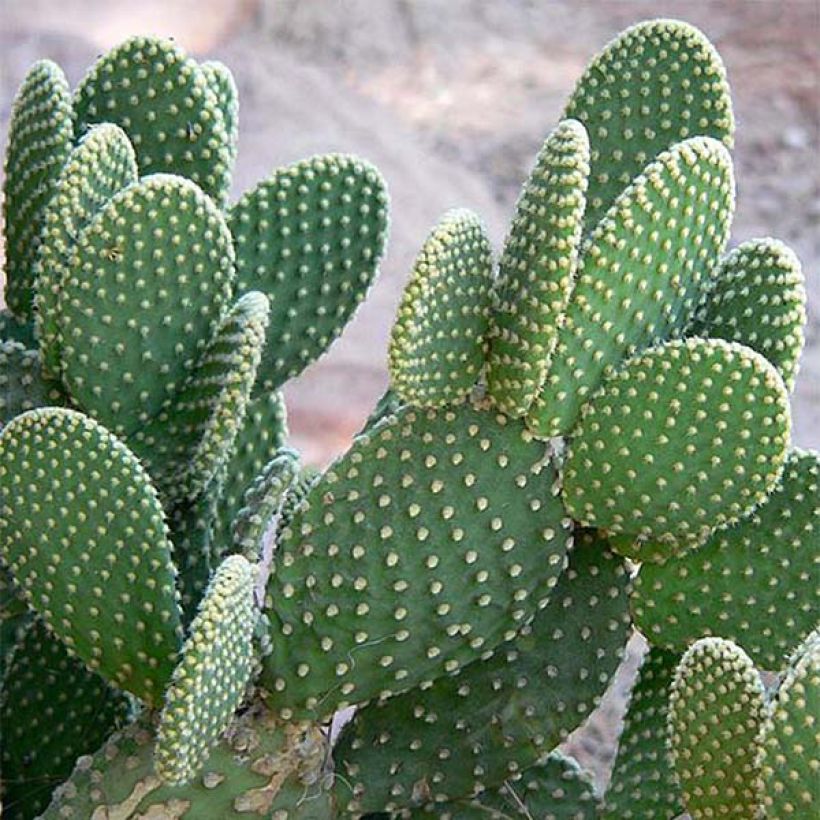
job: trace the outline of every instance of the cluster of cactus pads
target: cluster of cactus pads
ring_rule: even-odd
[[[88,820],[339,817],[540,818],[809,817],[819,810],[817,564],[820,535],[820,458],[791,445],[789,399],[803,342],[805,293],[799,260],[776,239],[751,240],[727,253],[734,203],[732,107],[723,63],[703,35],[685,23],[654,20],[628,29],[592,61],[534,162],[497,261],[480,217],[466,210],[450,211],[431,232],[410,275],[389,345],[390,388],[346,453],[321,473],[289,449],[280,387],[330,347],[374,281],[386,245],[388,202],[383,178],[363,160],[333,153],[279,169],[232,205],[227,198],[239,127],[236,86],[223,64],[195,62],[170,41],[135,37],[101,58],[72,94],[58,66],[46,61],[32,67],[13,106],[5,175],[6,305],[0,321],[0,592],[2,640],[2,796],[4,817]],[[635,628],[650,644],[634,688],[607,793],[558,748],[601,701]]]

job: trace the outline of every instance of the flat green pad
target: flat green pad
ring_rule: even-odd
[[[201,775],[186,786],[165,785],[153,769],[153,730],[144,719],[112,737],[93,757],[80,761],[68,782],[58,789],[42,820],[138,820],[247,820],[260,817],[293,820],[328,820],[333,814],[328,794],[324,791],[325,767],[330,751],[319,728],[306,724],[281,725],[255,703],[235,721],[223,740],[215,747]]]
[[[129,439],[129,443],[146,466],[164,500],[194,499],[201,493],[231,456],[236,438],[243,426],[264,345],[269,313],[268,299],[259,292],[249,292],[240,297],[223,319],[196,366],[180,391],[167,401],[158,415]]]
[[[544,820],[595,820],[598,816],[598,802],[592,777],[589,773],[581,769],[576,760],[555,750],[543,762],[532,767],[515,779],[508,780],[499,789],[484,791],[472,801],[462,801],[412,813],[413,819],[434,816],[442,820],[516,820],[520,818]]]
[[[245,692],[253,667],[252,636],[258,613],[254,603],[255,566],[239,554],[225,559],[215,572],[191,627],[182,652],[182,658],[174,673],[160,719],[155,757],[157,774],[169,784],[181,785],[190,782],[202,768],[218,738],[227,727]]]
[[[730,148],[733,144],[734,122],[730,92],[725,69],[716,49],[699,30],[682,21],[661,19],[642,22],[623,31],[594,58],[579,81],[564,111],[564,117],[578,119],[589,132],[591,151],[591,171],[585,224],[587,233],[593,229],[615,199],[649,161],[678,142],[699,135],[714,137]]]
[[[602,380],[627,357],[657,342],[680,334],[711,283],[713,270],[725,248],[734,208],[734,184],[731,159],[724,146],[710,138],[697,137],[676,145],[656,158],[617,199],[584,245],[575,288],[561,328],[544,385],[528,416],[532,430],[542,437],[569,435],[581,410]]]
[[[390,338],[388,361],[392,389],[401,401],[421,407],[441,406],[458,400],[469,394],[478,379],[484,363],[490,308],[490,294],[493,272],[492,248],[484,226],[479,217],[469,210],[454,210],[447,213],[429,235],[414,265],[404,292]]]
[[[238,90],[232,74],[226,65],[214,60],[201,63],[199,67],[203,73],[221,111],[227,137],[229,152],[229,168],[233,167],[238,151],[239,125],[239,105]]]
[[[514,218],[500,259],[498,278],[494,284],[487,375],[488,393],[501,410],[513,416],[522,416],[535,399],[543,384],[561,320],[574,285],[589,172],[589,142],[585,129],[577,121],[568,120],[560,123],[546,140],[519,197]]]
[[[765,711],[764,690],[760,677],[748,656],[732,642],[716,638],[704,638],[692,646],[683,657],[675,673],[671,689],[669,709],[670,756],[686,807],[693,820],[727,815],[757,820],[762,799],[759,755]]]
[[[16,648],[22,639],[29,624],[34,617],[7,568],[0,562],[0,687],[1,687],[9,664]]]
[[[123,130],[113,124],[103,124],[88,131],[71,153],[55,182],[53,196],[44,211],[43,224],[43,240],[36,258],[36,274],[35,321],[40,350],[46,370],[55,376],[60,373],[59,297],[65,280],[70,276],[72,256],[78,236],[102,207],[117,193],[139,179],[134,150]]]
[[[73,126],[70,91],[62,70],[54,62],[43,60],[34,64],[27,74],[13,102],[9,127],[3,190],[3,210],[5,245],[6,304],[13,314],[23,321],[32,321],[34,289],[34,261],[39,247],[44,211],[53,193],[56,180],[71,148]]]
[[[26,631],[14,654],[13,660],[3,683],[0,723],[3,727],[2,761],[3,781],[3,816],[14,820],[35,817],[47,807],[53,789],[69,776],[78,757],[95,751],[111,732],[125,721],[128,707],[127,699],[111,687],[97,674],[89,671],[37,620]]]
[[[671,681],[680,658],[679,654],[652,647],[644,657],[634,685],[628,707],[602,815],[607,820],[669,820],[683,814],[685,810],[668,754],[668,711]]]
[[[716,531],[699,549],[660,564],[644,564],[636,580],[631,603],[636,624],[653,644],[681,651],[698,638],[713,635],[724,637],[739,643],[761,669],[780,670],[793,642],[809,633],[816,623],[820,592],[816,583],[816,547],[820,538],[820,454],[792,448],[787,459],[781,481],[764,504],[733,527]]]
[[[59,303],[59,329],[63,342],[63,379],[79,405],[119,435],[131,434],[160,412],[166,399],[182,387],[208,341],[212,338],[230,301],[233,273],[232,241],[224,219],[212,201],[195,184],[178,176],[156,175],[142,179],[111,198],[80,236],[71,263],[71,273],[64,281]]]
[[[594,709],[618,667],[631,628],[628,613],[628,579],[620,558],[608,551],[606,543],[590,532],[582,532],[570,555],[569,565],[558,581],[547,604],[511,643],[500,646],[490,659],[473,661],[459,675],[439,677],[428,689],[415,689],[360,709],[340,739],[333,755],[344,777],[337,780],[338,805],[351,812],[392,811],[471,797],[483,789],[496,789],[517,778],[575,730]]]
[[[5,309],[0,309],[0,342],[10,341],[14,341],[18,342],[28,349],[35,349],[37,345],[36,339],[34,333],[34,326],[32,322],[18,320],[11,312]]]
[[[258,387],[271,393],[325,352],[347,324],[375,278],[387,239],[388,201],[385,182],[375,167],[356,157],[337,153],[314,157],[280,169],[243,196],[230,210],[229,221],[235,241],[238,291],[261,290],[271,301],[271,319]]]
[[[565,465],[563,491],[565,504],[575,519],[586,525],[637,537],[630,549],[622,540],[612,546],[638,560],[666,558],[703,542],[717,526],[734,523],[766,499],[780,477],[787,452],[790,429],[788,394],[776,369],[759,354],[735,343],[695,338],[669,342],[636,356],[606,380],[588,405],[574,435]]]
[[[233,533],[232,550],[243,555],[250,561],[261,560],[263,538],[274,517],[280,513],[289,491],[298,478],[300,470],[300,462],[298,452],[283,447],[253,481],[244,495],[243,506],[237,513],[232,522]]]
[[[244,495],[254,480],[285,444],[288,435],[286,407],[283,396],[278,390],[257,396],[248,406],[244,423],[235,440],[233,453],[219,476],[222,482],[214,526],[214,539],[219,551],[227,550],[233,540],[233,521],[244,503]]]
[[[777,368],[790,391],[793,387],[804,342],[804,327],[806,323],[806,293],[804,276],[800,262],[795,253],[780,241],[768,238],[746,241],[724,257],[715,273],[715,284],[687,332],[693,335],[724,339],[741,343],[764,355]]]
[[[204,72],[185,52],[170,40],[138,36],[127,40],[101,57],[83,78],[75,93],[76,136],[81,137],[91,125],[106,122],[118,125],[126,132],[135,149],[141,175],[164,172],[180,175],[193,181],[220,204],[225,200],[230,183],[233,154],[222,110]]]
[[[0,554],[31,605],[74,654],[113,683],[155,705],[172,673],[181,637],[175,587],[175,573],[162,510],[145,471],[130,451],[97,422],[71,409],[48,408],[29,411],[13,420],[0,435]]]
[[[818,777],[818,750],[820,746],[820,731],[817,726],[820,713],[820,634],[816,629],[800,647],[777,692],[770,704],[765,730],[764,752],[762,766],[767,816],[772,818],[809,817],[820,803],[820,781]]]
[[[20,413],[39,407],[64,404],[65,400],[60,384],[42,376],[40,357],[36,351],[25,349],[22,344],[14,341],[1,341],[0,346],[0,430]]]
[[[266,609],[271,621],[273,653],[266,658],[260,683],[271,692],[271,703],[287,715],[326,717],[344,705],[401,692],[459,668],[512,637],[545,604],[565,561],[570,523],[554,490],[556,471],[522,423],[465,405],[449,410],[404,408],[355,440],[351,449],[326,472],[302,502],[287,528],[281,533],[267,590]]]

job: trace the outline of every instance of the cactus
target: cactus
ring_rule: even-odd
[[[15,102],[6,165],[7,304],[0,318],[0,707],[4,736],[2,799],[11,818],[264,817],[627,817],[807,815],[816,800],[817,631],[812,569],[817,550],[818,456],[790,444],[789,400],[802,345],[806,296],[799,262],[781,242],[758,238],[726,253],[734,204],[732,109],[724,67],[703,34],[684,23],[654,20],[629,29],[590,64],[525,182],[498,262],[478,214],[449,211],[426,240],[410,274],[386,354],[391,384],[346,453],[318,472],[289,447],[282,387],[325,351],[349,321],[378,272],[388,230],[388,196],[379,171],[359,158],[329,153],[280,168],[230,206],[226,195],[237,150],[238,99],[231,72],[219,62],[198,64],[168,40],[136,37],[101,57],[72,97],[57,67],[35,65]],[[635,685],[610,787],[604,796],[557,746],[586,721],[615,674],[633,623],[651,644]],[[768,700],[755,665],[777,675]],[[331,730],[347,705],[357,712],[340,734]]]

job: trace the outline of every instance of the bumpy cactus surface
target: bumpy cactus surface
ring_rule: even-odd
[[[724,67],[705,37],[687,24],[663,20],[635,25],[610,44],[585,72],[524,185],[497,261],[479,215],[450,210],[430,233],[410,274],[386,355],[391,385],[346,453],[320,472],[289,448],[282,385],[322,354],[340,334],[379,271],[388,229],[388,193],[377,170],[360,158],[330,153],[279,169],[231,205],[226,198],[240,127],[236,85],[224,64],[195,62],[171,41],[135,37],[100,58],[72,96],[57,66],[39,62],[26,77],[13,110],[5,177],[6,305],[0,317],[0,601],[3,814],[10,818],[317,818],[345,817],[550,818],[809,817],[818,811],[818,662],[816,564],[820,532],[819,455],[791,444],[789,400],[803,343],[805,293],[799,261],[781,242],[763,237],[727,251],[734,205],[732,106]],[[605,794],[559,745],[589,717],[608,688],[635,627],[651,643],[633,690],[610,786]]]

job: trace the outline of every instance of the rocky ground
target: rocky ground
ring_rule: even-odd
[[[241,94],[241,135],[235,194],[242,192],[275,166],[321,150],[355,151],[377,163],[389,183],[394,207],[389,254],[373,294],[332,352],[287,390],[295,441],[315,462],[324,462],[343,449],[386,384],[385,349],[391,318],[414,255],[430,227],[447,207],[467,206],[481,213],[496,240],[501,241],[518,189],[543,138],[556,121],[564,101],[588,59],[622,28],[647,16],[676,16],[702,27],[723,55],[734,91],[738,126],[736,161],[739,189],[733,242],[768,234],[787,240],[802,258],[809,287],[808,342],[794,399],[796,443],[820,446],[820,157],[820,4],[815,0],[709,0],[689,1],[593,0],[334,0],[106,0],[0,0],[0,130],[4,133],[12,97],[29,63],[43,55],[59,61],[74,84],[97,54],[129,34],[148,32],[174,36],[195,54],[223,59],[235,73]],[[625,671],[590,728],[572,742],[574,750],[604,776],[629,677]],[[634,669],[637,647],[628,665]]]

